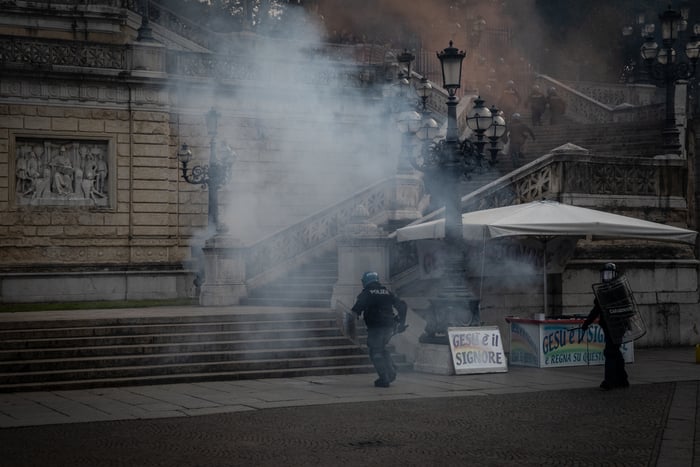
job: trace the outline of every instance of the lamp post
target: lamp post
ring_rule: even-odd
[[[187,183],[199,185],[204,189],[208,189],[208,228],[214,227],[217,233],[222,233],[228,230],[226,226],[219,221],[218,206],[218,192],[221,187],[228,182],[231,172],[231,168],[235,159],[235,154],[229,146],[224,143],[222,159],[218,160],[216,152],[216,140],[219,114],[213,107],[205,116],[207,131],[210,138],[210,155],[208,165],[199,165],[189,168],[188,165],[194,155],[186,143],[182,144],[177,156],[181,164],[182,177]]]
[[[436,121],[429,116],[429,112],[427,106],[427,101],[432,92],[433,88],[427,78],[422,77],[419,85],[417,88],[418,94],[421,100],[421,109],[422,117],[421,124],[416,132],[416,135],[421,142],[431,141],[436,137],[439,129]]]
[[[643,39],[654,32],[654,24],[646,24],[646,16],[643,10],[638,10],[630,17],[630,21],[622,27],[621,31],[623,38],[623,45],[625,53],[625,62],[622,68],[619,79],[619,83],[635,83],[644,82],[648,79],[645,74],[644,69],[639,66],[639,58],[637,53],[638,43],[638,39],[634,37],[637,35]]]
[[[501,111],[494,106],[493,105],[490,110],[492,117],[492,124],[486,131],[486,135],[489,140],[490,144],[489,150],[491,158],[490,163],[491,165],[495,165],[497,161],[497,156],[500,149],[499,141],[506,131],[506,123]]]
[[[475,143],[468,139],[460,141],[457,120],[458,99],[455,92],[461,87],[462,63],[466,53],[455,48],[451,40],[449,46],[437,54],[442,70],[443,86],[447,91],[447,126],[444,138],[434,142],[419,158],[411,159],[412,166],[434,180],[439,192],[435,193],[444,204],[445,232],[443,276],[437,296],[430,300],[432,307],[432,316],[428,321],[425,334],[420,338],[423,343],[447,343],[446,326],[472,326],[480,324],[477,299],[466,289],[465,272],[465,254],[462,233],[460,181],[482,165],[484,137],[494,136],[494,144],[498,144],[497,138],[504,133],[500,130],[490,130],[499,114],[494,114],[483,105],[484,101],[477,97],[475,105],[467,117],[467,124],[472,130],[476,138]],[[434,135],[437,124],[424,118],[424,123],[417,131],[419,137]]]
[[[137,39],[138,42],[144,41],[149,42],[155,42],[152,29],[150,26],[150,0],[140,0],[140,8],[139,8],[142,19],[141,24],[138,30]]]
[[[660,15],[662,47],[659,47],[652,33],[648,34],[640,49],[641,55],[647,65],[652,79],[661,86],[665,86],[666,96],[665,126],[663,132],[664,148],[668,153],[679,154],[681,146],[679,138],[679,131],[676,125],[675,114],[675,85],[678,80],[692,78],[695,74],[698,57],[700,56],[700,24],[694,24],[692,32],[685,45],[685,54],[689,61],[677,61],[677,53],[674,47],[680,36],[687,28],[689,9],[686,1],[679,12],[670,7]]]
[[[411,78],[411,65],[414,59],[415,59],[415,55],[408,51],[408,49],[404,49],[404,51],[396,57],[399,64],[399,77],[403,77],[407,79],[410,84]],[[406,71],[405,75],[403,74],[405,69]]]
[[[473,143],[476,146],[479,165],[481,165],[483,158],[483,150],[486,143],[484,140],[484,135],[486,132],[492,125],[494,117],[489,109],[483,105],[485,101],[478,96],[474,101],[474,107],[467,118],[467,126],[473,131],[476,136],[476,142]]]

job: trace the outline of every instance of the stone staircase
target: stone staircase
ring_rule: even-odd
[[[124,317],[117,311],[108,318],[0,322],[0,392],[53,390],[225,380],[253,379],[375,372],[366,351],[366,328],[358,322],[356,342],[342,334],[337,313],[330,308],[331,293],[337,278],[337,256],[333,252],[272,283],[251,291],[244,304],[225,313],[207,313],[206,309],[194,308],[187,315]],[[400,371],[411,371],[411,366],[404,355],[395,354],[393,358]]]
[[[652,157],[663,153],[662,122],[626,123],[583,124],[566,121],[556,125],[550,125],[545,123],[541,126],[531,126],[529,116],[525,114],[522,119],[533,129],[536,137],[535,141],[528,139],[525,149],[525,153],[520,165],[524,165],[550,152],[554,149],[566,143],[571,143],[589,150],[594,154],[605,155]],[[508,156],[501,153],[498,158],[498,162],[495,167],[489,167],[479,172],[473,173],[463,190],[464,195],[516,169]],[[485,159],[490,159],[488,152]]]
[[[338,267],[337,252],[325,255],[293,272],[266,285],[249,291],[249,296],[241,301],[241,305],[256,306],[312,307],[330,308],[331,295],[338,276]]]
[[[374,372],[366,351],[341,334],[334,312],[327,308],[309,308],[266,309],[241,307],[234,312],[224,314],[190,313],[186,316],[135,317],[3,322],[0,326],[0,392],[56,390],[118,386],[323,375]]]

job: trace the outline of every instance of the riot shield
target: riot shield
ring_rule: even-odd
[[[593,291],[602,310],[603,318],[607,325],[609,336],[617,345],[633,341],[643,336],[646,332],[646,327],[638,308],[626,277],[621,276],[614,280],[606,283],[593,284]]]

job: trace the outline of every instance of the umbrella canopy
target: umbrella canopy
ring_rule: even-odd
[[[554,237],[566,236],[581,237],[588,236],[600,238],[630,238],[694,244],[698,233],[690,230],[591,209],[545,200],[466,213],[462,215],[463,231],[463,239],[479,241],[507,236]],[[397,238],[398,242],[425,239],[444,238],[445,224],[444,218],[419,224],[407,226],[397,230]]]

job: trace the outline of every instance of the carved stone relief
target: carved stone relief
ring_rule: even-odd
[[[14,171],[15,177],[15,205],[20,206],[34,205],[43,206],[85,206],[110,207],[110,197],[109,182],[110,178],[109,145],[108,141],[90,140],[72,140],[29,138],[16,138]]]

